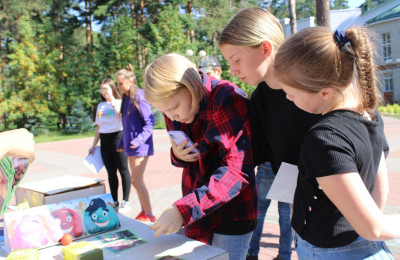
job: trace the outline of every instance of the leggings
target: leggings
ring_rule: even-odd
[[[129,197],[131,186],[131,179],[127,161],[127,157],[125,156],[124,152],[117,152],[116,148],[119,143],[122,136],[122,131],[118,132],[102,134],[100,134],[101,146],[101,153],[104,164],[108,174],[108,179],[111,193],[114,201],[118,203],[118,191],[119,183],[117,175],[117,168],[119,171],[121,176],[123,195],[123,200],[129,201]]]

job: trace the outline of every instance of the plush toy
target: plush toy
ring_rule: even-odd
[[[50,216],[39,215],[22,215],[12,221],[7,227],[9,234],[10,241],[10,245],[12,250],[18,249],[31,248],[39,248],[57,243],[62,236],[62,232],[60,228],[54,228],[56,222]]]
[[[85,229],[88,234],[92,234],[109,230],[115,228],[119,227],[119,220],[117,214],[114,209],[110,206],[106,204],[104,200],[100,198],[95,198],[90,201],[88,206],[85,210],[83,216],[83,224]]]
[[[84,231],[84,230],[82,222],[82,218],[80,214],[72,209],[66,208],[65,207],[60,209],[53,211],[51,215],[56,219],[60,220],[60,226],[64,234],[69,234],[76,238],[81,237]]]

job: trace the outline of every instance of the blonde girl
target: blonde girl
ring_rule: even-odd
[[[278,20],[270,13],[258,7],[243,9],[237,13],[223,30],[219,40],[219,46],[230,67],[232,75],[252,86],[257,86],[250,99],[249,107],[252,130],[254,165],[258,167],[256,179],[259,196],[259,214],[256,229],[251,240],[248,259],[257,259],[264,222],[270,201],[266,196],[277,172],[283,162],[297,165],[299,152],[304,135],[311,126],[319,120],[320,116],[307,113],[298,108],[291,102],[287,100],[275,77],[273,65],[277,51],[284,41],[283,30]],[[290,260],[292,251],[292,239],[290,221],[290,207],[288,203],[278,202],[280,230],[279,254],[277,259]],[[270,166],[265,162],[270,162]]]
[[[156,219],[153,214],[148,191],[144,181],[144,174],[149,157],[154,154],[153,139],[152,135],[155,122],[150,104],[145,100],[143,90],[138,88],[135,74],[131,65],[128,65],[127,68],[117,71],[115,76],[118,88],[123,95],[123,99],[121,109],[123,128],[123,137],[118,147],[124,150],[129,162],[131,173],[131,180],[132,184],[136,190],[140,201],[142,211],[138,215],[135,219],[145,222],[155,222]],[[129,210],[130,206],[126,200],[121,203]]]
[[[377,111],[380,94],[375,82],[375,77],[372,46],[367,31],[353,26],[344,32],[337,31],[333,33],[326,27],[316,27],[302,30],[284,43],[276,56],[275,65],[275,72],[287,98],[300,108],[310,113],[322,114],[322,119],[308,131],[304,139],[300,153],[298,181],[294,199],[292,225],[297,234],[296,241],[296,251],[300,259],[394,259],[383,241],[400,237],[400,215],[387,216],[382,213],[385,204],[388,187],[387,172],[383,151],[385,144],[382,119]]]
[[[164,113],[167,130],[181,130],[195,143],[189,147],[184,149],[187,140],[179,145],[172,142],[171,158],[173,165],[183,168],[182,179],[182,189],[183,197],[175,202],[161,215],[159,219],[151,228],[156,231],[155,236],[177,232],[184,224],[186,236],[228,250],[230,259],[245,259],[249,242],[256,223],[257,205],[257,198],[252,161],[250,133],[250,121],[248,115],[248,101],[244,92],[236,86],[228,81],[214,79],[203,73],[199,73],[195,65],[186,58],[177,54],[169,54],[158,58],[147,67],[144,74],[144,86],[146,98],[155,108]],[[195,147],[199,152],[191,153]]]

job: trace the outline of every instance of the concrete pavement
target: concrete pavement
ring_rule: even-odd
[[[64,175],[73,175],[91,177],[107,180],[107,174],[104,167],[97,176],[93,174],[83,166],[82,161],[86,156],[93,139],[91,138],[79,139],[55,142],[41,143],[36,145],[37,151],[37,157],[35,162],[29,167],[28,172],[21,183],[26,183],[59,176]],[[168,136],[165,130],[154,130],[155,155],[150,157],[145,176],[145,181],[149,191],[154,214],[158,216],[162,213],[165,208],[181,197],[180,180],[181,182],[181,169],[174,167],[170,164],[170,160],[169,153],[170,145]],[[391,214],[395,213],[400,214],[400,120],[388,117],[384,117],[385,125],[385,132],[390,145],[391,150],[387,161],[389,174],[390,188],[390,192],[388,201],[385,212]],[[261,251],[258,259],[271,259],[277,255],[279,242],[279,231],[277,207],[276,202],[272,202],[270,207],[265,222],[261,244]],[[130,198],[131,210],[126,216],[135,217],[140,211],[140,205],[134,188],[132,187]],[[400,260],[400,241],[388,241],[389,246],[396,259]],[[292,259],[298,259],[294,251]],[[107,193],[109,191],[108,184],[106,180]],[[122,197],[120,187],[120,198]]]

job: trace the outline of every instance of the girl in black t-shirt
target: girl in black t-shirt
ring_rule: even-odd
[[[343,32],[336,31],[333,35],[329,28],[321,27],[306,28],[294,35],[283,44],[276,55],[274,67],[277,77],[286,94],[287,99],[293,101],[295,105],[307,112],[322,115],[322,119],[308,131],[301,148],[299,162],[299,174],[293,207],[292,226],[297,234],[296,249],[299,259],[364,259],[371,256],[381,259],[394,259],[383,241],[400,237],[399,215],[386,216],[382,212],[386,202],[388,187],[387,171],[383,153],[385,141],[382,119],[376,109],[380,99],[380,93],[375,83],[372,47],[366,31],[360,28],[353,27]]]

